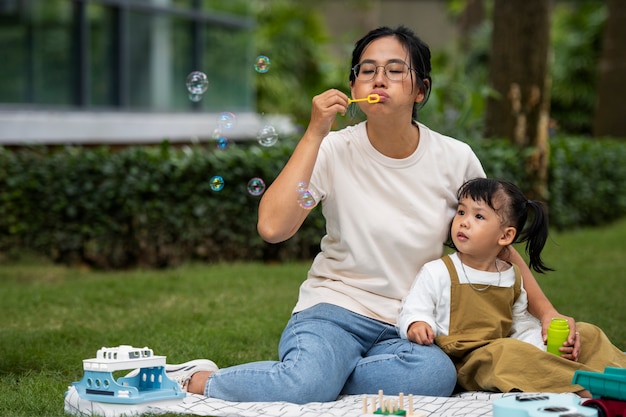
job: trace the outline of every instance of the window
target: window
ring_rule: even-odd
[[[254,108],[253,65],[253,22],[248,0],[234,0],[225,3],[238,14],[215,10],[211,7],[219,2],[202,0],[0,0],[0,105],[47,108],[112,109],[139,111],[184,111],[196,108],[211,111],[218,111],[226,107],[239,110],[250,110]],[[186,74],[194,70],[205,71],[210,81],[209,89],[200,103],[189,101],[185,85]]]

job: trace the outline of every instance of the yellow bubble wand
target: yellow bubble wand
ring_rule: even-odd
[[[378,103],[380,100],[380,96],[377,94],[371,94],[366,97],[367,98],[353,99],[349,98],[349,103],[360,102],[368,101],[366,102],[372,104],[374,103]]]

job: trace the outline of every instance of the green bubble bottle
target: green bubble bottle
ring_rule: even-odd
[[[568,323],[566,319],[558,318],[553,318],[550,323],[547,334],[547,351],[561,357],[562,352],[559,351],[559,349],[567,339],[569,335],[569,328]]]

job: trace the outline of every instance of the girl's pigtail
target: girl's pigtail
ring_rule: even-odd
[[[529,267],[540,273],[554,270],[545,265],[541,257],[541,253],[546,243],[549,231],[548,217],[546,209],[544,204],[540,202],[527,199],[526,204],[531,220],[521,234],[519,241],[526,241],[526,252],[529,257]]]

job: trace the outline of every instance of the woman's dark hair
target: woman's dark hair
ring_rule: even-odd
[[[425,105],[429,97],[432,86],[432,80],[430,75],[431,69],[431,54],[428,45],[424,42],[411,30],[404,26],[399,26],[394,29],[384,26],[371,31],[355,43],[355,47],[353,51],[351,68],[354,68],[359,63],[364,50],[373,41],[380,38],[392,36],[396,38],[406,49],[411,60],[410,66],[414,71],[410,71],[410,75],[412,80],[417,82],[424,95],[424,99],[419,103],[415,103],[413,107],[413,119],[417,119],[418,110]],[[355,74],[351,69],[349,79],[351,83],[355,82]],[[417,79],[413,79],[415,71]]]
[[[526,242],[525,250],[529,257],[529,267],[540,273],[552,270],[544,264],[540,256],[548,237],[549,228],[547,212],[544,204],[538,201],[528,200],[517,186],[510,182],[495,179],[477,178],[468,181],[462,185],[457,194],[458,200],[468,197],[475,201],[483,201],[499,215],[505,225],[515,227],[516,233],[513,243]],[[500,203],[498,209],[494,205],[494,200]]]

